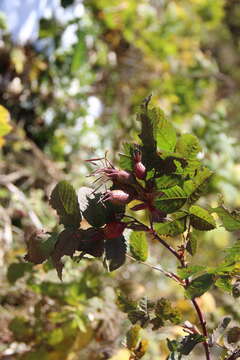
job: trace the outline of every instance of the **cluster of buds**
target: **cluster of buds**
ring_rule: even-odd
[[[101,180],[101,182],[111,180],[113,184],[113,190],[107,190],[102,196],[100,200],[102,203],[109,201],[117,205],[125,205],[129,203],[133,200],[138,200],[142,202],[134,207],[130,210],[136,211],[144,209],[148,211],[152,222],[161,222],[165,221],[166,215],[165,213],[157,209],[154,205],[155,199],[162,195],[163,193],[155,191],[154,186],[149,188],[149,184],[147,182],[145,187],[136,180],[145,180],[147,172],[146,168],[142,162],[142,154],[140,148],[135,148],[132,155],[133,167],[133,171],[129,172],[124,170],[116,169],[105,157],[105,167],[96,170],[92,175],[100,177],[96,180]],[[98,159],[92,159],[91,161],[95,161]],[[120,224],[118,228],[122,228]],[[115,233],[118,233],[117,229]]]

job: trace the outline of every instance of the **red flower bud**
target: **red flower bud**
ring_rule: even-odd
[[[116,238],[121,236],[126,226],[126,224],[122,222],[114,221],[113,222],[106,224],[106,225],[103,230],[104,230],[104,234],[107,239],[111,239]]]
[[[122,190],[107,190],[105,194],[103,196],[101,200],[104,202],[106,201],[110,201],[113,203],[121,205],[121,204],[125,204],[131,201],[131,199],[130,195]]]
[[[134,179],[131,173],[128,172],[124,170],[120,170],[113,168],[106,168],[101,170],[101,172],[109,178],[114,181],[116,181],[123,184],[129,184],[133,183]]]
[[[140,162],[138,162],[134,164],[134,173],[137,178],[142,180],[145,179],[146,175],[146,169],[144,165]]]

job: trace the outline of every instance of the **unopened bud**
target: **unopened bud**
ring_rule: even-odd
[[[141,163],[143,162],[138,162],[134,164],[134,173],[137,178],[141,180],[145,179],[146,175],[146,167]]]
[[[111,201],[112,203],[121,205],[122,204],[126,204],[131,201],[130,195],[122,190],[107,190],[105,194],[104,195],[101,200],[104,202],[107,201]]]

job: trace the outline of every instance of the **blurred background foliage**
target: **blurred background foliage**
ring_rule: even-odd
[[[0,108],[0,243],[1,285],[0,296],[1,328],[0,359],[42,360],[109,359],[128,359],[124,336],[129,324],[116,306],[114,289],[120,288],[137,298],[147,293],[152,297],[169,296],[182,310],[188,320],[195,321],[190,307],[171,281],[164,279],[146,266],[130,263],[124,269],[110,275],[90,260],[80,264],[67,263],[63,283],[59,282],[49,263],[33,268],[22,260],[25,252],[24,235],[35,229],[47,229],[55,225],[55,214],[48,205],[48,195],[56,182],[61,179],[71,180],[76,187],[87,184],[85,176],[90,171],[85,159],[103,155],[108,149],[110,158],[117,163],[121,142],[136,136],[135,113],[143,98],[153,93],[153,104],[161,107],[179,131],[196,133],[203,146],[202,156],[205,162],[216,174],[209,200],[216,205],[218,190],[222,193],[226,203],[233,207],[240,207],[239,183],[240,93],[240,4],[238,0],[98,0],[61,0],[53,10],[41,14],[37,39],[20,41],[8,26],[8,14],[2,12],[0,18],[0,102],[11,114],[11,123],[4,108]],[[227,311],[238,321],[240,314],[236,303],[216,288],[212,294],[206,293],[201,299],[212,328]],[[224,249],[232,240],[227,232],[217,229],[208,234],[201,244],[203,251],[194,261],[218,262],[217,251]],[[180,334],[178,326],[156,333],[146,333],[150,349],[145,359],[166,359],[167,351],[162,341],[167,335],[171,338]],[[164,251],[153,242],[151,262],[173,267],[172,259],[164,258]],[[201,350],[197,345],[193,359],[201,359]]]

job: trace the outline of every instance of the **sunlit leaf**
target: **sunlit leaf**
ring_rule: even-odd
[[[82,219],[79,207],[77,195],[74,189],[71,184],[66,181],[61,181],[56,185],[51,194],[50,201],[51,206],[56,210],[58,215],[59,215],[60,221],[65,227],[79,228],[81,220]]]
[[[199,206],[194,205],[192,206],[191,206],[189,210],[190,218],[190,223],[195,229],[203,231],[206,231],[214,229],[216,226],[215,220],[214,219],[210,213],[205,209]]]
[[[148,243],[147,241],[145,232],[137,232],[135,231],[131,233],[130,240],[130,250],[132,255],[136,260],[141,261],[146,261],[148,256]]]

